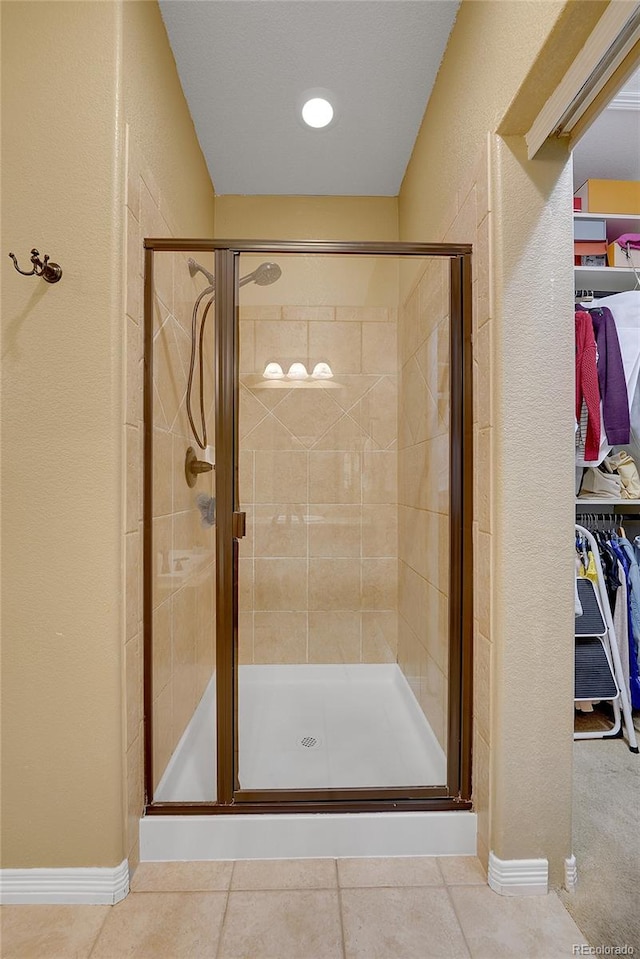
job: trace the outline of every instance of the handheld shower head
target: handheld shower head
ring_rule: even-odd
[[[257,267],[254,271],[239,280],[239,287],[251,282],[255,282],[258,285],[264,286],[269,285],[277,281],[280,277],[282,272],[278,264],[270,262],[264,262]]]
[[[208,280],[210,285],[214,286],[214,275],[211,273],[198,263],[191,257],[187,260],[190,276],[193,277],[200,271]]]

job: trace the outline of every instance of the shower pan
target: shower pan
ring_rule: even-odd
[[[398,817],[471,810],[472,548],[471,249],[468,245],[146,239],[145,244],[145,388],[144,393],[145,825],[163,816],[180,823],[184,843],[199,843],[188,831],[200,816],[248,821],[265,815],[300,823],[310,813],[348,818],[356,836],[358,818],[388,813],[386,829],[406,829]]]

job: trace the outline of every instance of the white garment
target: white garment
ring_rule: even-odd
[[[618,560],[617,571],[621,585],[616,592],[615,612],[613,618],[614,629],[627,693],[630,698],[630,677],[628,625],[627,583],[623,565]]]

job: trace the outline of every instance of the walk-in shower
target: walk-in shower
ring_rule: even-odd
[[[218,243],[214,241],[146,240],[145,293],[145,685],[147,812],[398,811],[470,808],[471,566],[471,454],[470,251],[467,246],[301,242]],[[196,442],[203,471],[185,482],[184,457]],[[196,364],[199,372],[199,423],[194,423],[191,399]]]

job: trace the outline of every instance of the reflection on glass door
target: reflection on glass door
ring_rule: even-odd
[[[212,253],[198,254],[197,261],[187,253],[155,252],[154,261],[153,317],[147,315],[147,342],[152,342],[152,467],[150,501],[152,505],[151,530],[152,616],[151,691],[153,799],[162,802],[213,802],[216,798],[215,660],[216,656],[214,422],[214,285]]]
[[[239,541],[238,686],[238,773],[241,790],[332,790],[432,786],[446,783],[449,622],[449,259],[316,254],[273,255],[278,267],[277,282],[243,284],[239,301],[239,509],[247,513],[247,536]],[[260,257],[241,254],[240,275],[260,274]]]

